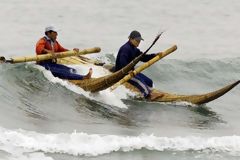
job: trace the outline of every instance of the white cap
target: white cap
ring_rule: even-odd
[[[45,28],[45,32],[51,31],[58,32],[60,30],[55,28],[57,27],[52,26],[48,26]]]

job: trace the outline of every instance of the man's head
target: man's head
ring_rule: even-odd
[[[129,36],[129,41],[136,47],[138,47],[142,39],[143,40],[144,40],[141,36],[140,32],[139,32],[135,30],[131,32]]]
[[[51,40],[55,41],[57,38],[58,33],[57,35],[58,30],[53,26],[47,26],[45,29],[45,35],[49,37]]]

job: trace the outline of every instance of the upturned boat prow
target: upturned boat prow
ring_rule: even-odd
[[[210,102],[222,96],[226,93],[228,92],[240,83],[240,80],[237,81],[222,88],[215,91],[203,94],[195,95],[180,95],[163,92],[159,91],[156,89],[152,90],[154,91],[152,92],[159,93],[159,97],[153,100],[153,101],[158,102],[177,102],[182,101],[189,102],[193,104],[200,105]]]

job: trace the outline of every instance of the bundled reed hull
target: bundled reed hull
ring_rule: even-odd
[[[153,100],[155,102],[179,102],[181,101],[190,102],[190,103],[199,105],[210,102],[222,96],[240,83],[240,81],[237,81],[224,87],[215,91],[203,94],[195,95],[181,95],[164,92],[154,89],[153,92],[158,93],[159,93],[159,97]],[[58,62],[60,62],[63,64],[90,64],[99,63],[91,59],[79,57],[68,57],[63,59],[62,59]],[[128,83],[125,83],[124,86],[132,91],[136,93],[140,93],[138,89],[132,85]],[[88,82],[91,83],[91,81]],[[101,67],[103,66],[98,66]]]

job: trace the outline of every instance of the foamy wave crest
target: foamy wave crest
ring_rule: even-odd
[[[52,134],[43,134],[21,130],[13,131],[12,130],[0,129],[0,142],[1,146],[12,146],[12,148],[22,148],[26,151],[31,152],[42,151],[48,153],[61,153],[73,155],[98,156],[98,155],[110,153],[115,151],[119,151],[130,152],[130,151],[144,149],[158,151],[201,151],[214,152],[219,152],[219,151],[231,154],[238,155],[240,154],[240,136],[208,137],[210,138],[196,137],[175,137],[171,138],[167,137],[159,137],[152,135],[142,135],[134,137],[126,136],[108,135],[104,135],[80,133],[75,132],[70,134],[66,133]]]
[[[49,81],[60,84],[63,86],[76,93],[83,95],[88,98],[94,100],[96,100],[105,104],[116,106],[120,108],[127,108],[127,107],[123,102],[121,99],[126,99],[127,95],[129,92],[126,88],[124,91],[124,89],[119,93],[123,93],[124,94],[120,94],[117,92],[116,91],[112,92],[109,89],[105,90],[102,91],[95,94],[93,94],[90,92],[85,91],[79,87],[65,80],[63,80],[53,76],[51,72],[47,70],[40,66],[33,66],[36,68],[40,70]],[[82,72],[83,73],[87,73],[89,68],[91,67],[91,68],[95,69],[96,73],[94,73],[98,76],[101,76],[101,74],[105,75],[106,73],[105,74],[104,70],[99,70],[99,68],[94,68],[94,66],[93,65],[89,65],[87,66],[74,66],[75,70],[76,68],[78,72],[80,69]]]

